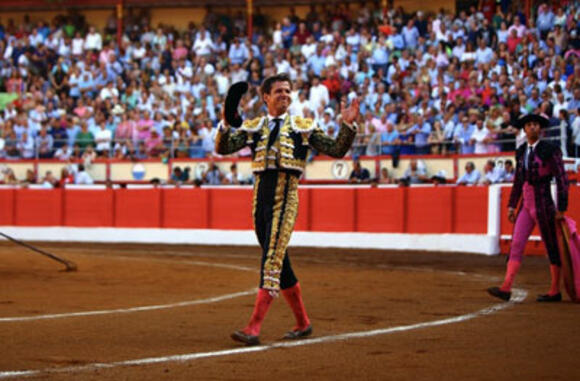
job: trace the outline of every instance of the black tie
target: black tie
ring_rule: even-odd
[[[528,172],[530,175],[533,167],[533,165],[535,156],[533,147],[530,146],[528,154],[527,167]]]
[[[279,132],[280,126],[280,125],[282,121],[280,118],[273,119],[273,120],[275,124],[273,129],[270,131],[267,149],[269,150],[269,149],[276,139]]]

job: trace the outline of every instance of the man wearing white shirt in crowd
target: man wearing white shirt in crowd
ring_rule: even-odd
[[[71,51],[73,56],[80,57],[83,55],[85,42],[80,33],[81,32],[76,32],[75,36],[72,41]]]
[[[476,184],[478,183],[481,176],[480,172],[476,169],[475,170],[475,166],[473,162],[467,162],[465,168],[465,174],[460,177],[457,181],[458,186],[459,185],[471,185]]]
[[[112,136],[112,132],[106,128],[106,122],[102,121],[99,126],[100,128],[95,134],[96,150],[100,156],[107,155],[111,148]]]
[[[5,140],[3,136],[4,135],[0,133],[0,158],[4,158],[5,154],[4,150],[5,146]],[[0,131],[4,130],[3,129],[3,125],[4,124],[0,123]]]
[[[504,175],[504,170],[498,166],[496,164],[493,160],[488,160],[485,165],[484,170],[484,176],[480,179],[480,183],[483,184],[488,185],[497,183],[502,182]]]
[[[25,159],[29,159],[34,158],[35,154],[34,140],[28,133],[28,132],[24,130],[19,141],[17,144],[18,149],[20,152],[21,157]]]
[[[237,64],[241,65],[248,58],[249,54],[248,50],[245,45],[241,44],[238,38],[234,38],[233,42],[230,47],[228,56],[232,64]]]
[[[78,171],[75,175],[75,184],[91,185],[94,184],[94,180],[92,178],[87,172],[85,168],[84,164],[80,163],[79,165],[78,163]]]
[[[198,33],[192,49],[197,56],[207,56],[211,55],[212,51],[213,51],[214,47],[213,41],[211,39],[208,35],[208,33]]]
[[[218,94],[222,96],[226,94],[231,82],[230,83],[230,79],[227,67],[218,71],[214,78],[215,81],[217,86]]]
[[[89,33],[87,33],[84,44],[84,49],[89,50],[93,50],[100,51],[102,48],[102,38],[100,34],[101,33],[96,32],[96,31],[95,27],[91,26],[89,29]]]
[[[309,36],[308,38],[307,36],[306,44],[302,45],[301,49],[301,53],[307,61],[316,51],[317,44],[313,36]]]
[[[290,107],[291,114],[294,115],[305,117],[304,109],[311,109],[310,103],[308,99],[306,98],[306,94],[304,90],[300,90],[298,93],[298,98],[293,101]]]
[[[29,45],[35,47],[36,47],[40,44],[44,44],[45,40],[44,36],[43,36],[37,28],[35,28],[33,32],[30,34],[29,39]]]
[[[458,59],[461,60],[466,48],[462,37],[458,37],[456,41],[456,45],[453,47],[452,51],[452,55]]]
[[[481,39],[480,44],[478,48],[475,53],[476,60],[475,60],[477,65],[481,64],[485,64],[489,63],[492,59],[494,54],[493,50],[491,48],[487,46],[485,40]]]
[[[119,92],[117,88],[113,86],[113,82],[109,81],[106,86],[102,88],[99,94],[100,99],[104,101],[104,100],[112,98],[118,98],[119,96]]]
[[[387,71],[388,63],[389,56],[386,47],[385,40],[385,36],[379,36],[378,42],[373,50],[371,55],[373,70],[377,72],[379,68],[383,69],[383,75],[386,75]]]
[[[348,32],[345,40],[346,44],[352,46],[354,52],[358,52],[361,41],[360,35],[355,29],[353,25]]]
[[[561,92],[556,95],[556,100],[554,101],[553,112],[552,116],[555,118],[559,118],[559,114],[561,110],[568,110],[568,103],[565,99],[564,94],[565,93]]]
[[[230,166],[230,172],[226,174],[224,178],[223,177],[223,182],[224,184],[237,185],[243,184],[244,180],[242,174],[238,172],[236,163],[232,163]]]
[[[319,119],[318,122],[319,127],[325,132],[333,137],[336,137],[338,130],[337,125],[333,117],[334,113],[332,109],[327,108]]]
[[[576,116],[573,122],[572,123],[572,134],[574,147],[573,149],[573,153],[576,158],[580,157],[580,108],[576,109],[574,112]]]
[[[66,144],[61,147],[57,149],[53,157],[56,159],[65,161],[70,159],[73,153],[72,149]]]
[[[479,154],[488,153],[489,132],[487,128],[485,128],[482,118],[478,116],[476,123],[476,127],[471,137],[472,141],[475,145],[474,153]]]
[[[320,83],[320,76],[314,76],[310,90],[309,102],[312,109],[317,110],[319,107],[328,105],[330,100],[329,99],[329,94],[328,90],[325,86]]]
[[[231,77],[231,83],[235,83],[243,81],[247,81],[248,77],[248,72],[239,64],[233,64],[232,67],[230,75]]]

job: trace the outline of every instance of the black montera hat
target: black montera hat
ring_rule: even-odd
[[[229,126],[238,127],[242,125],[242,119],[238,112],[238,106],[240,101],[242,97],[247,91],[249,86],[247,82],[237,82],[231,86],[228,90],[225,101],[224,117]]]
[[[531,122],[535,122],[539,123],[541,128],[546,128],[549,124],[549,120],[537,114],[528,114],[519,118],[516,123],[516,127],[520,129],[524,127],[526,123]]]

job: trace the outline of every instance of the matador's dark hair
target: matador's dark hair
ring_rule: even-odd
[[[290,86],[291,87],[292,87],[292,83],[290,78],[288,74],[284,73],[281,73],[267,77],[263,82],[260,88],[260,93],[263,97],[265,93],[266,94],[269,94],[271,90],[274,83],[277,82],[288,82]]]

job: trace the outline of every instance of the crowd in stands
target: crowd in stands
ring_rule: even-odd
[[[215,130],[225,95],[232,82],[247,81],[252,85],[242,101],[243,118],[260,116],[266,111],[258,93],[262,79],[279,71],[288,73],[294,82],[292,113],[315,119],[326,133],[335,137],[339,127],[341,102],[360,97],[360,131],[351,155],[482,154],[511,151],[526,139],[522,131],[512,127],[522,114],[539,113],[551,120],[545,135],[561,147],[565,156],[580,157],[580,8],[574,1],[557,8],[540,3],[530,18],[525,16],[518,1],[481,0],[479,6],[453,14],[444,10],[434,13],[407,13],[401,8],[382,8],[375,2],[311,6],[310,12],[301,19],[291,7],[287,16],[279,20],[269,18],[256,8],[253,21],[253,35],[248,39],[245,15],[217,14],[209,8],[202,24],[191,23],[186,30],[177,30],[170,25],[151,26],[148,8],[127,10],[120,44],[116,41],[117,23],[114,14],[100,31],[75,10],[46,22],[0,22],[0,91],[18,96],[0,112],[0,159],[52,158],[61,160],[80,159],[90,161],[98,157],[136,160],[159,157],[194,158],[213,157]],[[248,149],[238,155],[250,155]]]

